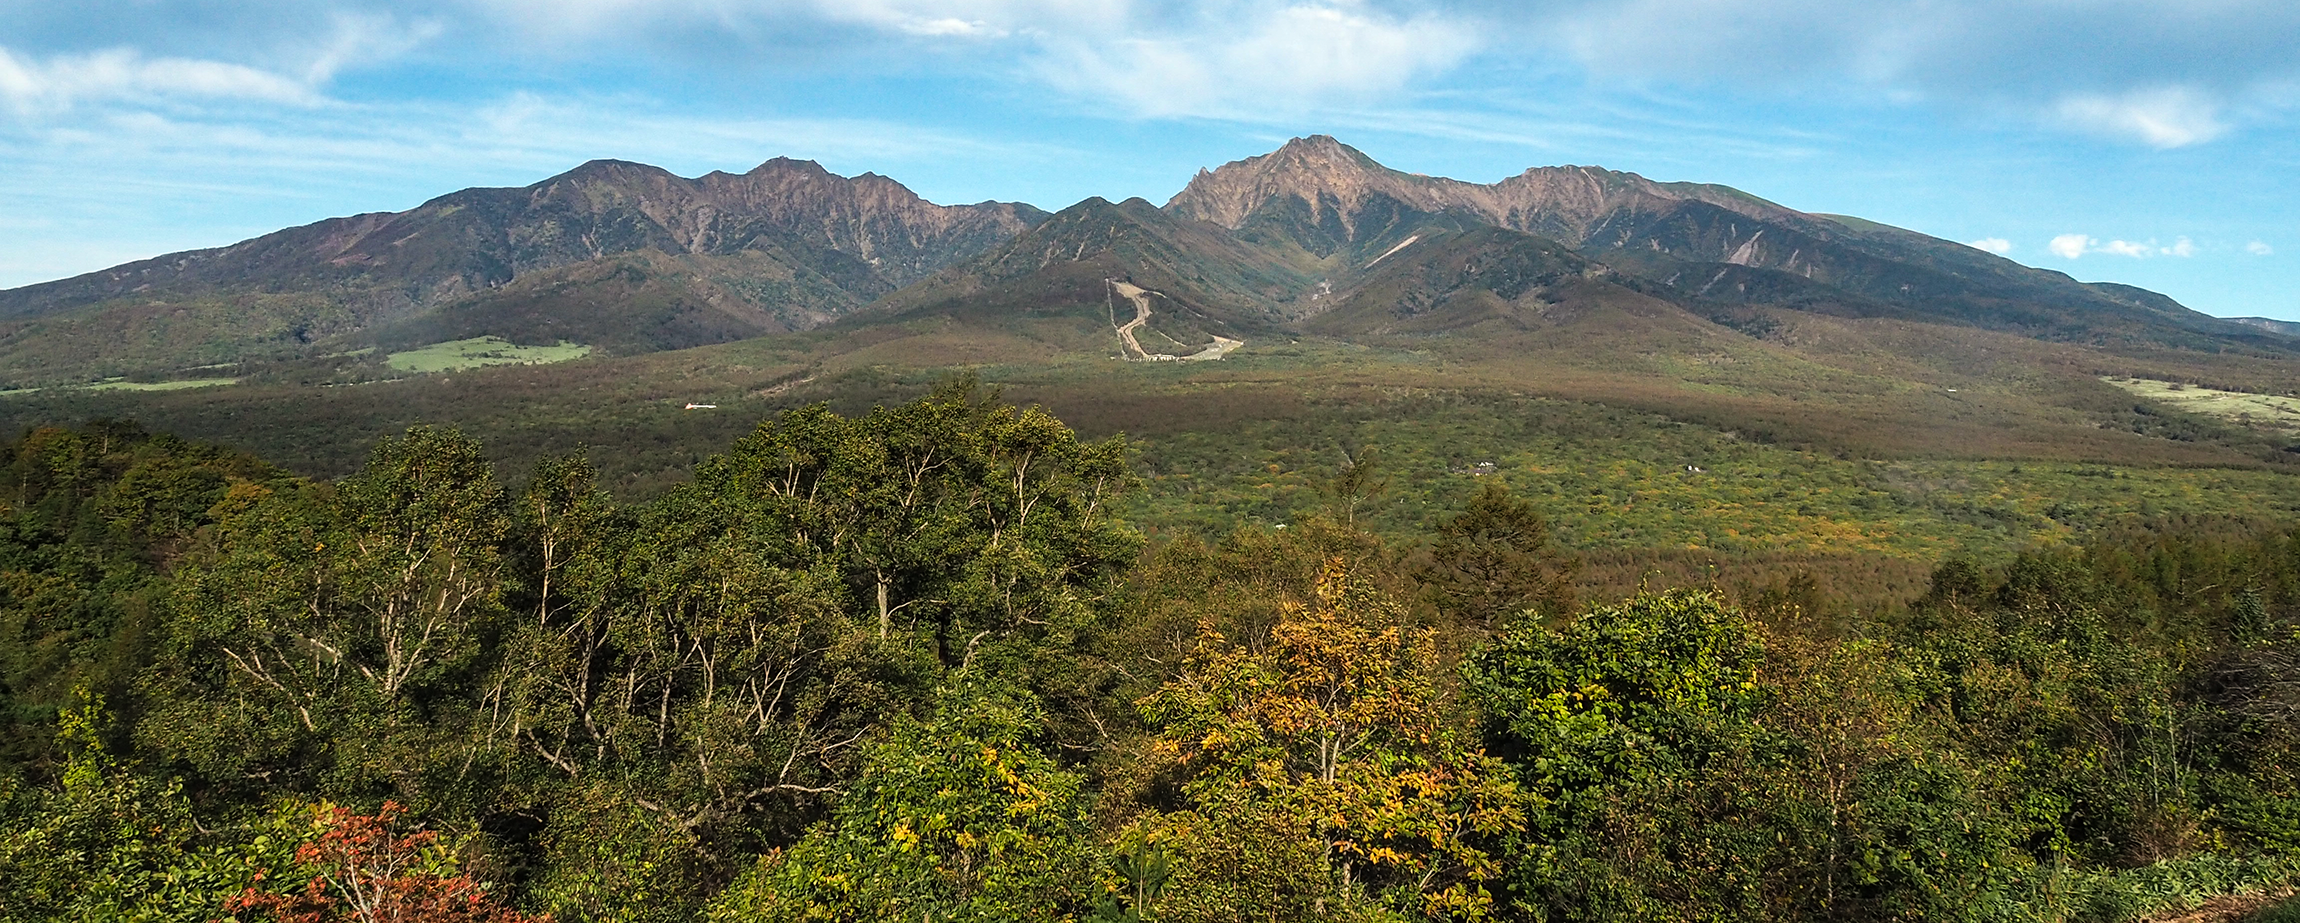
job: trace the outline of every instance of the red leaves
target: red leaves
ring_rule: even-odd
[[[376,815],[363,815],[332,805],[320,809],[318,836],[297,848],[296,863],[311,875],[300,892],[281,893],[249,888],[226,902],[224,909],[236,921],[245,914],[282,923],[548,923],[549,916],[529,916],[492,901],[483,885],[456,869],[453,857],[441,848],[437,831],[422,830],[402,836],[392,828],[405,809],[388,801]]]

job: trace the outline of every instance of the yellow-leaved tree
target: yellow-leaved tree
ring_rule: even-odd
[[[1164,920],[1424,917],[1478,920],[1492,901],[1485,885],[1498,872],[1489,840],[1517,827],[1522,815],[1517,791],[1505,766],[1457,735],[1458,722],[1434,632],[1406,627],[1404,608],[1335,560],[1328,562],[1309,604],[1288,606],[1264,643],[1238,644],[1207,627],[1188,668],[1141,703],[1160,733],[1154,750],[1175,781],[1175,809],[1139,819],[1129,838],[1172,852],[1174,874],[1142,916]]]

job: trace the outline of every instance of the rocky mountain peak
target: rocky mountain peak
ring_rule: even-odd
[[[1292,139],[1268,156],[1278,162],[1294,168],[1315,170],[1356,169],[1386,170],[1365,154],[1329,135],[1316,134]]]
[[[1165,207],[1169,213],[1234,229],[1270,200],[1290,196],[1304,200],[1316,215],[1328,207],[1340,208],[1346,216],[1371,195],[1382,191],[1396,196],[1415,178],[1386,168],[1359,151],[1325,134],[1293,139],[1272,153],[1231,162],[1211,171],[1202,170]]]
[[[626,182],[636,180],[656,180],[674,176],[668,171],[652,165],[614,159],[593,159],[556,176],[546,179],[535,185],[546,185],[557,182]]]
[[[813,175],[827,177],[832,175],[816,161],[790,158],[778,156],[763,162],[748,172],[750,176],[772,175],[791,173]]]

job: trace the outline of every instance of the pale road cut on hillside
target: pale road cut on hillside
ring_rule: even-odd
[[[1230,352],[1244,345],[1243,341],[1215,335],[1213,345],[1186,356],[1147,353],[1138,342],[1136,331],[1146,324],[1152,314],[1149,303],[1149,296],[1161,293],[1147,290],[1128,282],[1105,279],[1106,283],[1119,295],[1126,297],[1134,304],[1136,316],[1124,325],[1118,325],[1115,320],[1114,303],[1111,320],[1123,344],[1122,356],[1130,361],[1198,361],[1222,359]]]

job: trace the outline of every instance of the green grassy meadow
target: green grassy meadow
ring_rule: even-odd
[[[429,373],[466,370],[491,366],[549,364],[582,358],[591,352],[590,346],[563,341],[553,346],[522,346],[496,336],[482,336],[433,344],[416,349],[388,354],[386,365],[393,370],[402,372]]]
[[[2186,383],[2114,377],[2105,380],[2136,395],[2190,412],[2219,418],[2244,425],[2252,425],[2284,431],[2300,432],[2300,397],[2221,390]]]
[[[88,386],[88,390],[103,391],[170,391],[227,386],[238,383],[236,378],[203,378],[159,382],[109,381]]]

